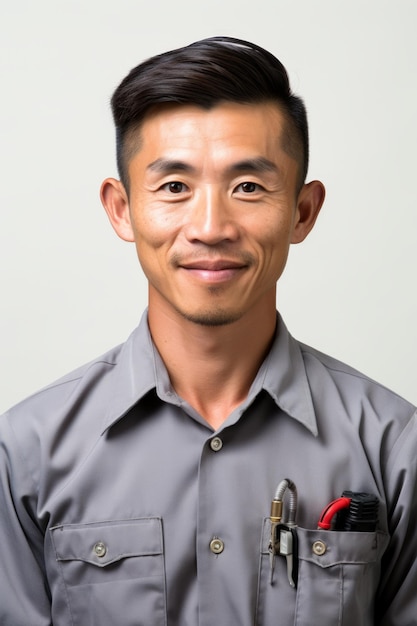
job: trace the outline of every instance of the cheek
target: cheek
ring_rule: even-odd
[[[175,235],[175,229],[169,216],[156,212],[146,211],[146,213],[136,217],[133,221],[133,227],[138,250],[142,247],[147,247],[151,249],[158,249],[169,244],[169,243]]]
[[[178,226],[170,216],[157,210],[153,211],[147,210],[136,215],[136,219],[134,219],[134,229],[136,250],[138,259],[144,273],[150,283],[156,285],[160,285],[164,275],[169,271],[169,261],[171,254],[172,247],[177,239]]]
[[[268,276],[268,281],[276,281],[281,275],[285,266],[289,252],[292,229],[291,221],[283,220],[277,223],[277,220],[268,220],[263,224],[263,228],[258,230],[256,241],[257,254],[260,261],[260,271],[266,280]]]
[[[290,220],[283,218],[278,220],[275,215],[269,219],[268,218],[261,220],[260,218],[253,226],[252,231],[253,237],[260,249],[263,249],[265,253],[274,255],[287,248],[290,242],[292,231],[292,224]]]

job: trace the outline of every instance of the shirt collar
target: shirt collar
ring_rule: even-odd
[[[300,345],[291,335],[281,317],[278,313],[275,338],[270,351],[262,367],[265,367],[265,374],[262,387],[269,393],[279,407],[286,413],[309,429],[313,435],[318,436],[318,429],[316,417],[304,360]]]
[[[156,381],[155,364],[152,339],[148,328],[147,310],[143,313],[140,323],[122,346],[115,362],[111,373],[112,381],[108,386],[112,395],[107,400],[104,424],[104,431],[121,418],[142,398],[150,391],[156,387]]]
[[[111,373],[112,383],[108,388],[111,394],[107,399],[104,426],[104,431],[119,420],[142,398],[153,389],[157,389],[164,395],[170,386],[167,372],[153,344],[147,322],[147,311],[145,311],[139,325],[123,345]],[[262,389],[268,392],[278,406],[286,413],[309,429],[315,436],[318,434],[316,418],[302,354],[299,344],[289,333],[280,315],[278,313],[276,335],[270,351],[259,371],[249,395],[255,394]]]

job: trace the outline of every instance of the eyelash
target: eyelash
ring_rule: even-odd
[[[259,184],[252,181],[245,181],[241,183],[234,189],[237,190],[241,187],[242,189],[242,193],[247,194],[255,193],[255,192],[263,190],[263,187]],[[246,185],[254,188],[250,191],[246,191],[242,188]]]
[[[179,194],[187,190],[188,190],[188,188],[186,184],[180,181],[171,181],[161,186],[162,191],[166,191],[175,195],[175,194]],[[182,186],[181,190],[174,191],[171,189],[175,186]]]

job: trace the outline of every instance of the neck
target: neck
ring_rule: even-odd
[[[275,302],[266,309],[250,312],[237,321],[223,326],[206,326],[189,321],[177,313],[160,306],[153,306],[150,300],[148,315],[149,328],[154,342],[168,371],[172,385],[177,394],[197,410],[214,429],[218,428],[235,408],[244,401],[257,372],[269,349],[274,334],[276,323]]]

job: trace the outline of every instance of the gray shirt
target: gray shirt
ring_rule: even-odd
[[[279,317],[275,341],[252,386],[247,398],[215,433],[195,410],[175,394],[163,363],[152,343],[145,316],[127,342],[17,405],[0,419],[0,623],[4,626],[278,626],[322,626],[417,625],[417,453],[417,424],[415,407],[351,368],[292,339]],[[289,586],[286,556],[277,555],[272,578],[268,547],[271,535],[270,506],[278,483],[288,477],[297,487],[298,588]],[[378,530],[374,532],[316,530],[323,507],[347,490],[376,494],[380,502]]]

